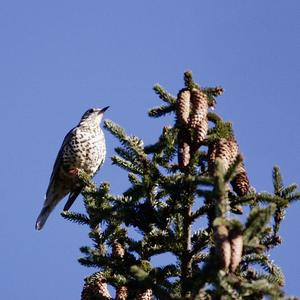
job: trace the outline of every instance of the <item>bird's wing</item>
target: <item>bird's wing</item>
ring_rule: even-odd
[[[62,155],[64,150],[65,145],[70,142],[70,141],[75,134],[77,127],[75,127],[69,131],[65,137],[58,153],[53,167],[52,173],[50,178],[49,187],[53,184],[54,179],[56,176],[58,172],[59,168],[61,164],[62,159]]]

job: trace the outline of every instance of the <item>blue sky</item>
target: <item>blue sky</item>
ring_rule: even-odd
[[[271,173],[273,165],[280,165],[286,183],[300,182],[299,99],[300,94],[299,67],[300,2],[296,0],[279,1],[231,0],[202,1],[198,0],[184,1],[165,0],[161,1],[85,1],[68,1],[1,1],[0,6],[0,83],[2,146],[0,150],[2,162],[0,235],[2,240],[0,254],[1,275],[0,286],[2,299],[30,299],[34,300],[79,299],[84,277],[94,271],[78,265],[79,247],[88,244],[87,229],[63,220],[60,216],[63,202],[54,211],[42,232],[35,232],[34,223],[40,209],[56,155],[65,134],[76,123],[87,108],[111,105],[106,117],[125,127],[127,132],[138,135],[147,143],[153,142],[161,131],[161,125],[170,123],[172,119],[152,120],[145,115],[149,108],[160,104],[151,87],[158,82],[175,94],[182,86],[183,71],[192,69],[195,79],[203,85],[223,85],[226,93],[218,100],[217,112],[234,124],[235,132],[245,159],[252,185],[259,191],[271,189]],[[272,253],[272,257],[282,268],[286,276],[286,290],[288,294],[300,295],[299,228],[300,205],[297,203],[290,208],[281,228],[284,244]],[[102,170],[95,178],[96,182],[111,181],[113,192],[121,193],[127,185],[125,173],[109,163],[116,141],[107,134],[108,157]],[[83,211],[81,197],[74,206],[74,210]]]

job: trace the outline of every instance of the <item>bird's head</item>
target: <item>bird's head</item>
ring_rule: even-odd
[[[101,108],[92,108],[86,111],[82,117],[80,121],[80,123],[81,125],[95,123],[98,125],[101,121],[105,111],[110,107],[108,105],[107,107]]]

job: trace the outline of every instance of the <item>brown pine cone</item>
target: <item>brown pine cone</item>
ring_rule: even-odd
[[[216,249],[216,253],[219,259],[220,264],[223,269],[228,269],[230,264],[231,256],[231,249],[230,242],[228,236],[228,230],[226,226],[224,225],[217,225],[214,230],[214,234]]]
[[[81,300],[91,300],[91,299],[95,300],[99,299],[100,300],[106,299],[108,300],[112,299],[108,290],[106,280],[102,274],[100,273],[96,273],[98,274],[93,275],[85,280],[85,282],[81,295]]]
[[[235,160],[236,159],[239,152],[238,146],[234,138],[233,137],[229,139],[223,138],[222,138],[214,142],[209,145],[208,154],[208,168],[211,175],[215,174],[214,173],[215,164],[215,160],[217,157],[221,159],[223,163],[224,171],[226,172],[230,166]]]
[[[191,93],[192,112],[190,117],[189,124],[190,128],[194,128],[195,130],[193,141],[193,148],[197,149],[198,148],[200,143],[204,140],[207,134],[208,128],[208,121],[207,117],[208,107],[208,98],[206,94],[199,90],[194,88]]]
[[[232,187],[235,192],[236,192],[238,196],[243,196],[247,195],[250,189],[250,184],[245,168],[243,163],[241,163],[238,169],[238,172],[235,177],[231,182]]]
[[[186,89],[182,89],[178,94],[177,99],[177,117],[180,123],[185,124],[189,123],[188,122],[190,110],[190,95],[191,97],[190,91]]]
[[[194,88],[191,93],[192,113],[189,124],[191,128],[196,128],[199,124],[199,123],[203,122],[206,118],[208,110],[208,99],[206,94],[199,90]]]
[[[218,141],[217,148],[216,157],[220,158],[222,160],[225,172],[226,171],[227,171],[232,161],[232,156],[230,144],[227,139],[223,138],[222,138]]]
[[[231,254],[230,270],[231,272],[235,272],[236,269],[240,263],[242,258],[243,246],[243,238],[242,233],[237,231],[234,231],[230,233]]]
[[[229,165],[233,164],[237,157],[239,153],[239,148],[237,143],[234,137],[232,137],[228,139],[227,142],[230,153],[229,160],[230,158]]]
[[[141,293],[138,294],[136,298],[136,300],[151,300],[152,298],[152,289],[147,289],[145,292]]]
[[[196,129],[194,138],[194,142],[197,144],[200,144],[206,137],[208,129],[208,121],[206,116],[196,127],[195,129]]]
[[[126,300],[128,296],[128,291],[127,287],[123,286],[122,286],[118,288],[116,292],[116,300]]]

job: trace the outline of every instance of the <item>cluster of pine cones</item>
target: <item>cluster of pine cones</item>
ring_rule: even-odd
[[[179,157],[178,155],[179,165],[180,169],[184,169],[188,165],[190,161],[191,153],[192,149],[197,149],[201,143],[205,138],[207,134],[208,128],[208,121],[207,117],[208,107],[208,99],[207,95],[198,89],[194,87],[191,91],[186,88],[180,91],[177,98],[177,119],[181,126],[181,131],[180,129],[178,138],[179,146]],[[193,129],[194,136],[191,138],[190,134],[189,129]]]
[[[101,273],[97,273],[87,278],[81,294],[81,300],[101,299],[112,300],[112,298],[109,292],[106,280]],[[125,254],[125,250],[123,245],[119,241],[115,240],[112,246],[112,257],[118,257],[123,258]],[[128,296],[128,288],[125,286],[119,286],[116,291],[116,300],[125,300],[129,299]],[[148,289],[139,293],[136,297],[137,300],[152,300],[152,289]]]
[[[208,120],[207,116],[209,106],[213,106],[214,102],[209,101],[208,95],[196,87],[191,90],[185,88],[178,93],[177,100],[177,117],[180,127],[178,135],[178,161],[179,167],[182,171],[189,165],[192,153],[198,149],[207,136],[208,128]],[[216,158],[221,158],[226,172],[232,164],[233,164],[240,152],[236,141],[233,135],[227,138],[220,138],[209,144],[208,155],[208,166],[210,175],[214,176],[215,162]],[[250,186],[249,180],[243,162],[241,162],[236,171],[236,174],[234,178],[231,182],[233,189],[237,194],[239,196],[244,196],[249,192]],[[218,90],[214,93],[219,95],[224,91],[220,88],[215,88]]]

